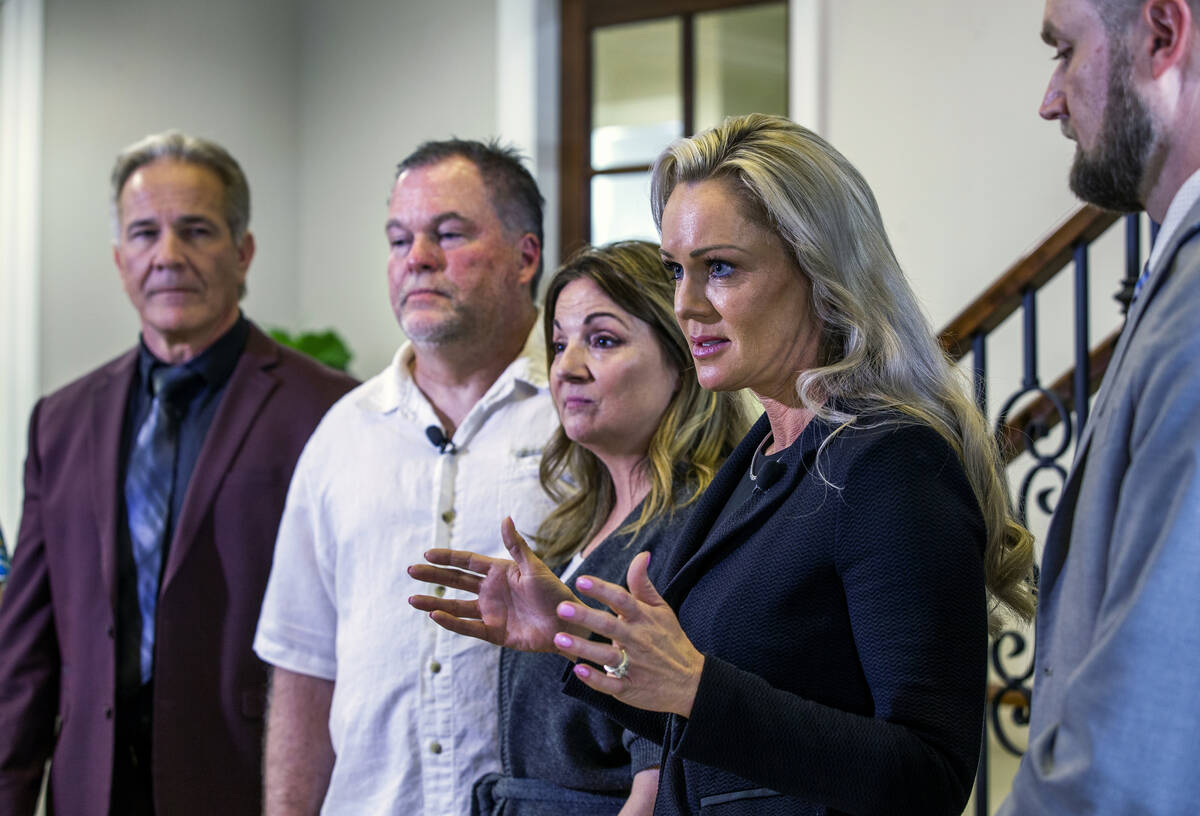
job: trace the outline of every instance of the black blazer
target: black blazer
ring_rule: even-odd
[[[568,678],[567,692],[587,699],[633,730],[664,742],[657,814],[960,814],[968,798],[977,761],[983,718],[987,633],[983,562],[985,531],[978,505],[954,451],[934,430],[893,415],[891,425],[840,430],[818,454],[832,427],[816,419],[780,457],[787,469],[779,481],[713,526],[769,428],[764,416],[747,435],[699,502],[678,539],[651,568],[654,581],[706,662],[690,719],[637,711]]]

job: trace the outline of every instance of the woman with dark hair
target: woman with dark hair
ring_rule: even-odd
[[[550,387],[562,424],[544,451],[540,473],[542,485],[557,504],[535,535],[542,560],[571,587],[580,571],[620,584],[631,560],[639,551],[652,551],[676,533],[688,507],[704,490],[750,423],[736,395],[708,392],[690,375],[690,352],[672,312],[673,285],[664,277],[657,246],[632,240],[580,251],[559,270],[548,286],[544,320]],[[627,731],[593,708],[560,694],[562,674],[567,664],[560,656],[504,650],[500,663],[501,773],[485,776],[475,786],[475,813],[511,816],[551,816],[574,810],[591,814],[650,814],[656,792],[660,746]],[[484,573],[492,561],[475,555],[470,568]],[[429,566],[411,570],[419,580]],[[545,566],[543,579],[559,581]]]
[[[664,743],[656,814],[960,814],[967,800],[977,760],[983,719],[986,636],[1002,607],[1028,620],[1034,606],[1026,581],[1032,565],[1031,537],[1013,518],[996,448],[964,378],[941,352],[891,249],[874,196],[857,170],[823,139],[786,119],[752,113],[671,145],[654,164],[651,196],[666,273],[675,281],[675,316],[688,339],[698,382],[713,390],[751,389],[767,414],[746,434],[670,545],[631,561],[626,588],[597,576],[579,575],[574,588],[612,611],[594,608],[549,583],[521,583],[522,570],[443,578],[480,593],[476,606],[424,604],[441,626],[471,633],[468,618],[505,622],[489,632],[537,631],[521,648],[548,648],[578,660],[565,687],[636,732]],[[438,551],[429,560],[450,564]]]

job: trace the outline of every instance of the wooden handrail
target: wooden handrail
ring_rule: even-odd
[[[1122,216],[1086,204],[1073,213],[1063,224],[1027,255],[1019,260],[997,279],[983,294],[970,304],[943,329],[939,336],[940,343],[953,360],[959,360],[970,350],[973,336],[981,332],[989,332],[999,326],[1020,306],[1022,293],[1029,288],[1038,289],[1055,276],[1071,259],[1076,244],[1092,242]]]
[[[1121,216],[1086,204],[1079,208],[1033,250],[1010,267],[981,295],[958,314],[939,334],[939,341],[949,356],[957,361],[971,350],[972,338],[978,333],[988,333],[997,327],[1020,307],[1023,292],[1030,288],[1039,289],[1067,265],[1077,245],[1095,240]],[[997,437],[1004,463],[1010,463],[1026,450],[1026,439],[1036,442],[1060,423],[1060,415],[1051,400],[1041,394],[997,429]],[[1089,354],[1089,395],[1097,390],[1109,364],[1120,330],[1118,329],[1100,342]],[[1067,411],[1074,411],[1073,369],[1059,377],[1047,389],[1056,395]]]

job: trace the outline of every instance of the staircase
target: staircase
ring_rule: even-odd
[[[1070,465],[1069,454],[1087,421],[1089,401],[1102,381],[1120,330],[1092,343],[1089,330],[1090,283],[1089,254],[1093,244],[1109,230],[1124,228],[1124,276],[1114,297],[1122,314],[1127,311],[1141,267],[1141,215],[1122,216],[1087,205],[1079,208],[1033,250],[1010,267],[941,331],[938,340],[954,361],[970,360],[977,403],[986,417],[989,409],[988,374],[989,337],[1019,312],[1022,340],[1020,381],[1001,404],[995,429],[1004,460],[1017,484],[1016,497],[1019,519],[1028,526],[1031,498],[1045,516],[1053,513],[1054,488],[1034,489],[1034,478],[1051,474],[1064,484]],[[992,643],[985,733],[974,793],[975,816],[988,816],[1000,801],[990,795],[991,742],[1013,757],[1021,756],[1022,730],[1028,727],[1033,664],[1031,642],[1024,631],[1003,631]],[[1047,384],[1038,375],[1038,293],[1068,267],[1072,274],[1072,298],[1074,367]],[[1057,428],[1062,429],[1048,451],[1037,446]],[[1151,223],[1151,240],[1157,227]]]

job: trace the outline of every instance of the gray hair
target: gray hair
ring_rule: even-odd
[[[813,315],[796,315],[796,321],[817,318],[822,326],[816,366],[799,374],[795,388],[804,406],[838,426],[900,413],[937,430],[958,453],[987,525],[986,577],[993,599],[1026,619],[1032,615],[1033,603],[1026,581],[1032,568],[1032,536],[1014,520],[995,441],[972,399],[967,382],[942,352],[891,247],[876,200],[867,182],[848,160],[818,135],[782,117],[754,114],[726,119],[724,124],[669,145],[652,169],[651,202],[655,222],[661,229],[663,209],[676,185],[715,179],[728,184],[747,218],[773,231],[782,241],[811,285]],[[993,615],[993,630],[1001,621]]]
[[[117,157],[111,173],[111,201],[114,238],[119,239],[120,227],[120,196],[124,186],[132,174],[145,165],[164,159],[174,160],[207,168],[219,178],[224,188],[224,205],[225,219],[235,244],[241,241],[248,228],[251,212],[249,187],[241,167],[228,151],[215,142],[186,134],[175,129],[150,135],[126,147]]]

